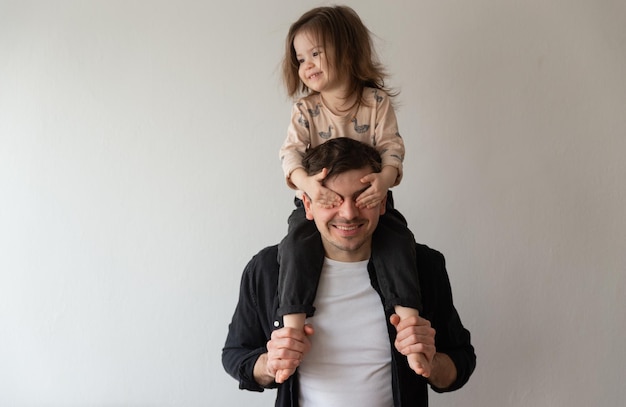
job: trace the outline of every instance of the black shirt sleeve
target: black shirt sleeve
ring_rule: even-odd
[[[469,379],[476,366],[476,357],[474,348],[471,343],[470,333],[463,325],[453,302],[452,293],[448,275],[446,268],[444,255],[423,245],[417,245],[418,270],[423,293],[424,309],[424,318],[428,319],[436,331],[436,344],[437,352],[445,353],[451,358],[457,368],[457,377],[454,383],[445,389],[441,389],[431,386],[435,392],[447,392],[456,390],[462,387]]]
[[[276,320],[273,313],[274,305],[266,303],[275,297],[276,285],[276,278],[272,278],[273,273],[277,273],[276,260],[276,247],[271,247],[263,250],[251,259],[244,270],[241,280],[239,299],[230,324],[226,341],[222,353],[222,362],[225,369],[232,377],[239,381],[239,388],[259,392],[265,390],[253,378],[253,368],[259,356],[267,351],[266,344],[274,327],[270,325]]]

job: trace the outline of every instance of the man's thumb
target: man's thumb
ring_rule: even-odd
[[[397,327],[400,321],[400,317],[396,314],[392,314],[394,315],[391,315],[390,320],[391,324],[395,327]]]

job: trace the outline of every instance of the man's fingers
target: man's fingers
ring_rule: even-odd
[[[396,341],[405,344],[418,343],[435,344],[435,331],[433,328],[425,327],[416,327],[414,328],[409,328],[399,331],[396,337]]]
[[[292,372],[299,366],[300,362],[299,360],[289,359],[268,359],[267,368],[268,374],[274,377],[276,382],[280,383],[287,379]]]
[[[268,356],[272,359],[289,359],[298,360],[302,359],[302,352],[290,349],[281,348],[274,349],[268,350]]]
[[[414,353],[421,353],[425,355],[428,361],[432,361],[433,357],[436,352],[435,342],[428,338],[417,338],[417,340],[410,338],[404,340],[400,341],[396,340],[395,345],[396,349],[403,355],[408,355]]]
[[[416,373],[425,377],[429,377],[431,370],[431,364],[423,354],[419,353],[415,353],[407,356],[408,362],[412,370],[416,372]]]
[[[303,330],[289,327],[283,327],[283,328],[275,330],[271,333],[271,340],[281,341],[285,340],[286,341],[290,341],[289,343],[297,342],[301,342],[305,340],[306,336]]]
[[[314,329],[310,324],[306,324],[302,330],[286,327],[273,331],[270,339],[267,343],[268,372],[273,375],[282,370],[287,371],[294,369],[298,367],[305,354],[310,348],[309,336],[314,334]]]
[[[399,332],[407,328],[414,327],[426,327],[431,328],[431,322],[419,316],[411,316],[404,319],[399,319],[398,325],[395,325],[398,332]]]
[[[406,346],[401,347],[396,345],[396,349],[402,354],[406,356],[412,354],[416,354],[418,353],[424,355],[425,359],[428,363],[432,362],[433,357],[436,352],[436,349],[434,345],[429,345],[421,343],[416,343],[418,344],[413,344]]]

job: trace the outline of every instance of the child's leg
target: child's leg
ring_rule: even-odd
[[[405,218],[396,210],[388,205],[385,214],[380,217],[378,225],[373,235],[372,248],[372,258],[385,304],[386,309],[399,305],[421,311],[422,305],[422,296],[418,277],[415,247],[416,243],[412,232],[408,229]]]
[[[316,227],[314,222],[306,219],[304,208],[299,200],[297,207],[289,218],[288,233],[279,244],[278,249],[279,275],[278,288],[279,306],[278,313],[281,317],[287,314],[304,313],[308,316],[312,316],[314,312],[313,304],[324,260],[324,251],[320,234]]]
[[[421,293],[417,271],[415,249],[415,240],[413,234],[408,228],[405,219],[398,211],[393,208],[393,201],[390,199],[391,205],[387,205],[386,213],[380,217],[378,226],[373,236],[372,251],[372,258],[381,291],[387,308],[393,307],[395,312],[403,320],[412,316],[418,316],[422,308]],[[409,366],[416,372],[426,368],[419,363],[417,355],[408,355]]]
[[[314,310],[313,304],[324,260],[324,252],[320,236],[314,222],[307,220],[301,203],[289,218],[289,226],[287,236],[279,243],[278,259],[280,266],[278,288],[279,305],[278,314],[283,316],[283,326],[303,330],[306,316],[313,316]],[[283,383],[295,370],[283,370],[276,373],[276,383]]]

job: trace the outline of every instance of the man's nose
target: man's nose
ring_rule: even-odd
[[[357,217],[360,209],[356,205],[355,200],[351,199],[344,199],[340,207],[340,216],[346,219],[353,219]]]

